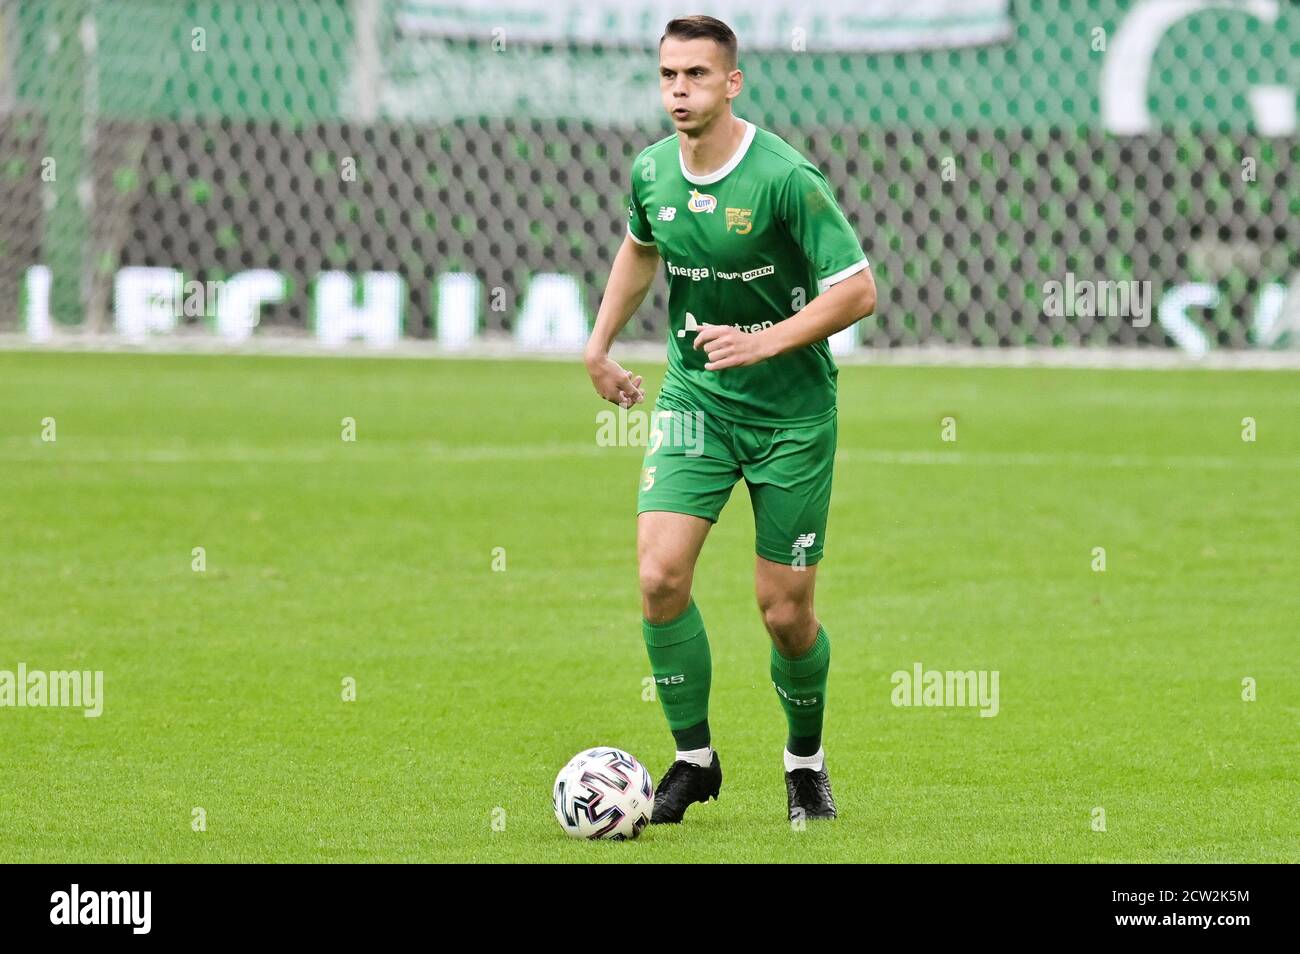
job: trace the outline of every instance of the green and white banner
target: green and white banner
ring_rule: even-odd
[[[790,0],[717,0],[689,5],[691,13],[705,13],[722,19],[737,32],[743,50],[875,51],[974,45],[1005,40],[1012,34],[1009,0],[820,0],[815,4]],[[654,46],[668,20],[683,14],[683,6],[675,0],[481,0],[472,3],[441,0],[399,0],[397,23],[402,32],[439,37],[501,39],[512,41]]]

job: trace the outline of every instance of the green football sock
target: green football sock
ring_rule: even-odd
[[[707,718],[709,693],[711,681],[711,655],[702,617],[692,597],[685,611],[677,618],[657,625],[643,618],[643,633],[659,698],[678,749],[683,751],[705,747],[711,743]]]
[[[771,678],[787,717],[789,733],[786,748],[795,756],[814,756],[820,748],[830,659],[830,640],[824,628],[820,626],[814,643],[804,655],[793,659],[783,656],[773,644],[771,651]]]

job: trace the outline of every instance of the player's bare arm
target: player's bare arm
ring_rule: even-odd
[[[746,332],[733,325],[706,325],[696,338],[694,348],[704,348],[709,360],[705,365],[706,371],[751,365],[775,356],[825,339],[873,313],[876,303],[876,287],[869,268],[864,269],[839,282],[814,299],[799,313],[762,331]]]
[[[615,258],[593,330],[584,353],[586,367],[597,392],[603,399],[627,408],[643,401],[642,378],[623,368],[608,355],[615,339],[645,298],[657,272],[660,258],[655,245],[643,246],[627,235]]]

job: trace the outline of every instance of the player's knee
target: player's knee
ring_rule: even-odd
[[[805,603],[792,599],[778,598],[766,601],[760,605],[763,622],[769,633],[780,645],[801,639],[812,619],[812,610]]]
[[[690,583],[690,574],[682,568],[672,566],[663,561],[652,558],[643,558],[639,565],[639,578],[642,595],[649,602],[657,603],[682,601],[689,597]]]

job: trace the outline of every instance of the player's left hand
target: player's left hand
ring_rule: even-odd
[[[697,334],[694,344],[695,349],[704,348],[708,359],[704,369],[711,371],[756,364],[771,356],[766,347],[766,343],[760,334],[745,332],[732,325],[718,325],[705,323]]]

